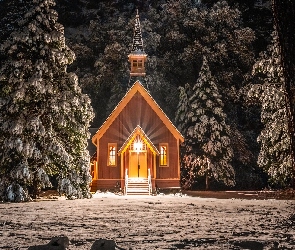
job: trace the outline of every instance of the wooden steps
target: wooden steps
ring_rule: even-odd
[[[149,189],[148,178],[129,178],[128,181],[128,187],[125,195],[149,195]]]

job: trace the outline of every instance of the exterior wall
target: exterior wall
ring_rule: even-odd
[[[168,143],[168,165],[166,166],[160,166],[159,159],[159,157],[157,157],[156,166],[157,164],[157,174],[156,178],[159,179],[175,178],[179,178],[178,173],[179,162],[178,158],[178,154],[177,141],[171,134],[172,133],[167,133],[166,138],[161,142]],[[159,148],[159,144],[155,145]]]
[[[98,164],[98,179],[120,179],[121,171],[121,164],[120,157],[117,156],[117,165],[115,166],[108,166],[107,162],[108,160],[108,143],[117,143],[117,148],[121,146],[119,144],[114,137],[114,135],[108,133],[108,136],[104,136],[100,139],[99,143]]]
[[[180,183],[179,179],[157,179],[155,180],[155,184],[158,188],[162,189],[165,189],[180,188]]]
[[[151,150],[149,149],[148,148],[147,155],[147,165],[150,170],[151,178],[154,178],[154,169],[153,162],[154,156]]]
[[[120,156],[117,156],[117,166],[107,166],[108,150],[108,143],[117,143],[117,150],[121,148],[121,147],[136,127],[138,125],[140,126],[155,146],[159,149],[159,143],[168,143],[168,167],[159,167],[159,158],[157,155],[156,165],[156,169],[151,169],[152,178],[161,179],[173,179],[179,183],[179,173],[178,144],[176,139],[158,116],[149,105],[139,92],[137,92],[128,103],[100,139],[98,143],[97,156],[98,154],[98,175],[99,183],[109,185],[115,184],[111,180],[119,180],[121,179],[121,161]],[[153,168],[153,154],[148,151],[148,166]],[[125,151],[123,162],[127,167],[129,164],[128,151]],[[175,182],[172,186],[176,186]]]
[[[101,189],[105,189],[112,190],[116,189],[116,188],[119,183],[119,185],[121,184],[121,180],[119,179],[100,179],[98,180],[93,180],[90,188],[92,192],[94,192]]]

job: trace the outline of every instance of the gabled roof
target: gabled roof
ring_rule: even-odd
[[[183,143],[184,139],[180,132],[177,129],[156,102],[148,92],[142,85],[139,81],[136,81],[112,112],[96,133],[92,138],[92,142],[96,145],[97,145],[97,140],[99,140],[103,135],[125,107],[136,93],[139,92],[149,105],[154,111],[177,140],[178,138]]]
[[[127,139],[119,150],[118,153],[119,154],[123,153],[135,139],[137,135],[140,135],[142,139],[147,145],[153,153],[158,154],[160,154],[158,150],[150,140],[146,134],[144,132],[142,128],[138,125],[137,126]]]

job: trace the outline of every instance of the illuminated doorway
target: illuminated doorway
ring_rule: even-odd
[[[147,161],[147,149],[146,145],[142,140],[140,136],[141,135],[137,135],[133,142],[130,146],[129,155],[129,177],[132,178],[147,178],[148,176]]]

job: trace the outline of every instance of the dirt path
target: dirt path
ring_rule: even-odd
[[[87,200],[67,200],[61,199],[53,201],[43,201],[19,204],[12,203],[0,204],[0,249],[26,249],[30,246],[48,243],[53,236],[64,235],[70,239],[70,249],[90,249],[94,241],[100,238],[113,239],[121,249],[246,249],[269,249],[277,245],[283,249],[295,249],[295,200],[276,200],[224,199],[189,197],[162,196],[150,197],[124,197],[101,194],[95,198]]]

